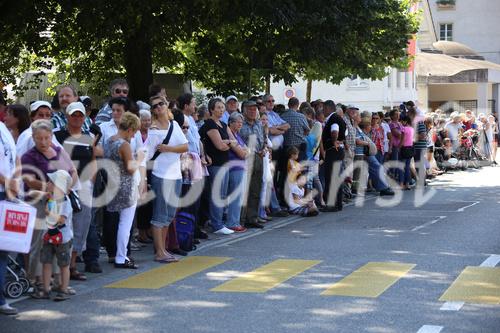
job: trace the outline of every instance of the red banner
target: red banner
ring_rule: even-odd
[[[29,213],[25,212],[16,211],[10,210],[6,210],[4,227],[4,231],[7,231],[26,234],[29,222]]]

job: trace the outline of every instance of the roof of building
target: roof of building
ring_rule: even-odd
[[[473,59],[484,60],[484,57],[481,56],[469,47],[463,44],[457,42],[449,41],[438,41],[433,43],[433,47],[437,50],[442,52],[443,54],[454,57],[466,58]]]
[[[492,62],[482,60],[458,58],[443,54],[421,52],[416,55],[415,63],[416,65],[416,70],[419,76],[424,76],[447,77],[453,76],[461,72],[471,70],[481,70],[488,69],[500,71],[500,65]]]

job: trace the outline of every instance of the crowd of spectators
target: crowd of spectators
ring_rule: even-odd
[[[375,112],[361,111],[357,106],[319,100],[309,103],[290,98],[287,105],[276,104],[273,95],[254,96],[241,103],[235,95],[211,98],[207,105],[197,105],[193,94],[187,93],[169,101],[163,88],[155,84],[150,87],[150,99],[146,103],[128,98],[129,86],[125,80],[117,79],[110,83],[110,98],[97,114],[91,112],[91,98],[81,95],[70,85],[60,86],[52,103],[34,100],[28,107],[0,100],[0,200],[18,198],[30,203],[36,208],[37,216],[29,254],[18,256],[32,286],[31,297],[41,299],[67,300],[76,291],[70,287],[70,280],[86,281],[88,274],[102,273],[99,258],[104,248],[109,263],[118,269],[138,269],[138,264],[129,254],[143,243],[155,246],[152,260],[162,263],[178,262],[178,255],[187,255],[187,251],[180,246],[174,221],[181,210],[193,215],[193,243],[209,238],[209,231],[223,236],[245,232],[250,228],[263,228],[272,219],[292,214],[306,217],[343,210],[343,205],[368,191],[383,196],[393,196],[397,190],[409,190],[444,172],[452,160],[459,157],[463,137],[472,131],[476,137],[477,155],[495,164],[498,136],[498,124],[494,115],[454,112],[448,116],[440,110],[425,114],[410,101],[392,110]],[[0,286],[4,285],[8,255],[0,250]],[[0,292],[0,313],[16,314]],[[78,261],[83,262],[83,272],[77,269]]]

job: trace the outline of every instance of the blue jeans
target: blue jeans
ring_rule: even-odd
[[[219,200],[224,201],[226,200],[228,192],[228,188],[229,174],[227,167],[223,166],[208,166],[211,187],[212,189],[210,197],[209,207],[210,223],[214,231],[221,230],[224,226],[223,220],[224,206],[217,205],[214,200],[214,196],[217,196]],[[215,185],[219,185],[219,193],[214,193]],[[219,184],[214,184],[216,177]]]
[[[391,161],[399,161],[400,155],[400,148],[398,147],[393,147],[392,150],[390,158]],[[403,177],[403,170],[402,170],[398,168],[391,168],[390,171],[396,180],[402,179]]]
[[[242,201],[242,192],[245,184],[244,179],[245,170],[241,169],[234,169],[229,171],[229,176],[228,180],[227,193],[231,196],[230,201],[228,205],[227,212],[227,218],[226,227],[236,227],[240,226],[240,220]]]
[[[373,185],[377,191],[380,191],[385,189],[389,187],[385,178],[380,176],[380,171],[383,167],[378,161],[375,156],[368,156],[366,159],[369,165],[369,176],[372,181]]]
[[[0,251],[0,302],[0,306],[5,304],[6,302],[4,297],[3,290],[5,283],[5,278],[6,270],[8,259],[8,252],[2,251]]]
[[[160,178],[152,174],[151,177],[151,185],[155,195],[153,202],[153,214],[151,222],[152,225],[159,228],[168,227],[174,218],[176,213],[182,188],[182,179],[166,179]]]
[[[399,182],[404,184],[405,185],[409,185],[411,181],[411,169],[410,171],[411,158],[406,158],[408,159],[402,159],[402,160],[405,164],[404,173],[404,177],[400,177]]]
[[[5,304],[6,302],[4,297],[3,290],[5,283],[5,276],[8,259],[8,252],[2,251],[0,251],[0,306]],[[0,192],[0,200],[4,200],[6,196],[4,192]]]

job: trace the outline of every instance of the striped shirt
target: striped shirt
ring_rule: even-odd
[[[417,125],[416,126],[416,130],[417,136],[415,140],[414,147],[417,149],[426,149],[427,147],[427,129],[423,121],[418,121]],[[425,134],[424,138],[420,140],[418,137],[418,136],[422,134]]]
[[[66,112],[60,111],[59,112],[53,113],[52,118],[53,131],[55,132],[56,131],[65,129],[67,125],[67,117],[65,113]],[[91,120],[87,115],[82,126],[83,133],[84,132],[88,134],[90,131],[90,127],[92,124]]]

